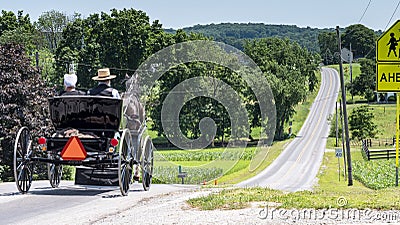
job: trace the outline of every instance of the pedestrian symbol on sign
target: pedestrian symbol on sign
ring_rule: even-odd
[[[399,53],[400,47],[400,20],[399,20],[395,23],[386,31],[379,37],[376,43],[376,60],[379,64],[379,62],[394,63],[400,63],[400,51]]]
[[[397,58],[396,50],[396,46],[398,45],[397,41],[398,42],[394,36],[396,35],[392,32],[391,34],[390,32],[390,37],[391,37],[388,43],[386,44],[391,46],[389,46],[389,51],[387,57],[389,57],[392,50],[394,54]]]

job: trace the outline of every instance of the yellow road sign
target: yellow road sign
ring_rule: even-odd
[[[377,84],[377,91],[388,92],[400,92],[400,64],[381,63],[377,63],[377,74],[376,78]]]
[[[393,24],[387,31],[383,33],[377,41],[376,46],[376,60],[379,62],[395,62],[400,63],[400,20],[399,20]]]

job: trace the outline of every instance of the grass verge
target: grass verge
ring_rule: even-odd
[[[356,180],[353,180],[353,186],[348,186],[346,181],[342,178],[339,182],[338,166],[338,162],[333,152],[326,152],[319,176],[319,185],[312,191],[305,191],[290,193],[285,193],[281,191],[264,188],[249,188],[227,189],[222,190],[221,192],[202,197],[190,199],[188,202],[191,206],[204,210],[221,209],[236,209],[248,207],[251,202],[263,202],[265,206],[272,205],[288,209],[295,208],[299,209],[306,208],[322,209],[331,208],[342,208],[347,209],[351,208],[364,209],[389,209],[400,210],[400,200],[396,197],[400,195],[400,188],[389,188],[378,190],[373,190],[366,187]],[[361,154],[357,152],[353,152],[356,161],[361,158]],[[343,176],[343,172],[339,175]]]

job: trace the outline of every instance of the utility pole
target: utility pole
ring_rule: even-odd
[[[341,54],[340,54],[339,54],[339,58],[340,78],[341,86],[343,109],[344,124],[344,128],[346,143],[347,161],[349,162],[347,163],[348,169],[348,186],[353,186],[352,171],[351,157],[350,148],[349,136],[348,121],[347,115],[346,100],[346,91],[344,83],[344,76],[342,59]],[[339,53],[342,53],[341,52],[341,40],[339,30],[339,26],[336,26],[336,30],[338,43],[338,47]]]
[[[346,180],[346,177],[347,173],[346,170],[347,166],[345,165],[347,164],[346,161],[346,156],[344,140],[345,140],[344,135],[344,127],[343,118],[342,107],[342,103],[341,99],[339,99],[340,111],[340,123],[342,127],[341,138],[343,153],[344,169],[344,176]]]
[[[336,132],[336,142],[335,147],[338,147],[338,102],[335,102],[335,106],[336,114],[335,112],[336,118],[336,122],[335,126]]]
[[[350,80],[352,92],[351,94],[352,98],[353,101],[353,86],[352,71],[352,64],[353,56],[352,52],[351,43],[350,44],[350,58],[349,56],[350,60],[349,58],[350,75]]]

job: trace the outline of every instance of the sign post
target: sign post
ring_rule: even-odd
[[[338,168],[339,180],[340,182],[340,170],[341,172],[340,167],[340,158],[341,158],[343,154],[342,153],[342,149],[338,148],[337,148],[335,150],[335,155],[338,159]]]
[[[396,99],[397,97],[396,106],[396,160],[396,179],[395,183],[398,187],[398,178],[399,156],[399,149],[400,117],[400,49],[399,40],[400,34],[400,20],[398,20],[386,31],[380,36],[376,43],[376,68],[377,72],[376,77],[377,86],[377,91],[388,92],[397,92]]]
[[[397,188],[398,184],[398,172],[399,162],[399,136],[400,130],[399,132],[400,120],[399,116],[400,114],[400,100],[399,91],[396,96],[397,103],[396,106],[397,110],[396,108],[396,158],[395,162],[396,161],[395,165],[396,169],[395,180],[395,185]]]

